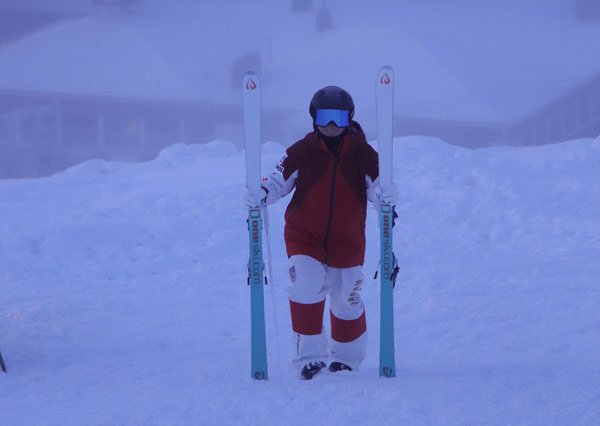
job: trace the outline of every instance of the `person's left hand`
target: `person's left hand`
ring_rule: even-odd
[[[382,187],[381,192],[380,199],[382,203],[390,204],[390,205],[394,206],[398,203],[399,197],[399,192],[396,185],[393,181],[390,186],[384,189]]]

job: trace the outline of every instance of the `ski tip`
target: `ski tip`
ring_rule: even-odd
[[[258,74],[252,71],[249,71],[244,74],[243,78],[242,87],[245,90],[253,90],[257,88],[259,83],[259,79]]]
[[[393,84],[394,75],[394,71],[392,67],[390,66],[384,66],[379,70],[377,84],[382,86],[386,86],[392,84]]]

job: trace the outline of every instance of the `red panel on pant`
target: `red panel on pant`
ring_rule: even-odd
[[[290,308],[293,331],[304,335],[316,335],[321,333],[322,329],[325,302],[324,300],[320,302],[312,304],[305,304],[294,302],[290,300]]]
[[[344,320],[337,318],[330,310],[331,328],[331,336],[335,341],[345,343],[353,341],[360,337],[366,330],[366,319],[365,310],[359,318],[352,320]]]

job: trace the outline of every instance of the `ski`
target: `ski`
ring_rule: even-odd
[[[6,367],[1,353],[0,354],[0,370],[5,373],[7,373]]]
[[[395,377],[394,317],[393,302],[393,293],[395,262],[393,251],[393,205],[382,203],[380,213],[380,284],[381,288],[380,301],[380,352],[379,377]],[[378,74],[376,90],[378,146],[379,162],[379,176],[381,188],[384,189],[392,185],[392,170],[393,148],[392,130],[393,126],[394,78],[394,71],[390,66],[382,67]]]
[[[264,293],[263,289],[264,273],[264,266],[262,250],[262,220],[261,207],[248,209],[249,254],[248,275],[251,297],[251,378],[258,380],[264,380],[268,379],[264,306]],[[243,76],[242,90],[246,167],[246,183],[250,192],[258,196],[260,191],[261,171],[261,147],[260,143],[261,131],[261,103],[260,84],[258,75],[252,72],[248,72]]]

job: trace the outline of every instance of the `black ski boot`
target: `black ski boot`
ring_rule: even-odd
[[[352,371],[352,368],[340,362],[334,361],[329,366],[329,371],[335,373],[335,372],[344,371]]]
[[[303,367],[301,371],[301,375],[302,379],[306,380],[310,380],[317,374],[326,366],[325,363],[321,362],[310,362]]]

